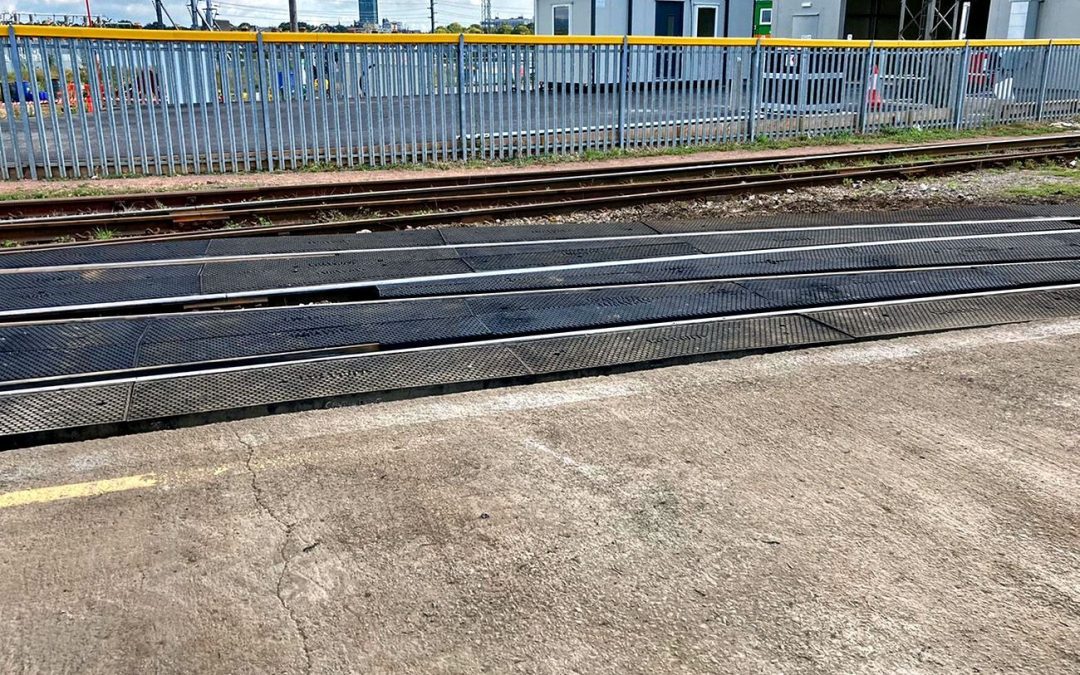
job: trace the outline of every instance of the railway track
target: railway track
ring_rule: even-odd
[[[360,180],[344,182],[317,181],[281,186],[252,186],[213,189],[11,200],[0,202],[0,220],[39,218],[62,214],[83,215],[157,209],[176,209],[271,200],[312,198],[315,203],[328,198],[378,191],[417,189],[451,186],[478,186],[505,181],[505,174],[489,173],[382,180]],[[1009,149],[1046,147],[1080,142],[1080,134],[1056,134],[1023,138],[987,139],[868,150],[828,152],[793,157],[785,154],[763,154],[754,160],[731,162],[705,162],[690,160],[633,168],[617,166],[595,168],[568,168],[514,172],[516,180],[564,180],[583,177],[597,177],[639,172],[687,173],[734,168],[788,168],[825,162],[910,156],[930,157],[968,152],[989,152]]]
[[[43,248],[78,245],[109,245],[115,241],[156,241],[197,238],[387,230],[446,223],[474,222],[516,216],[684,199],[746,191],[766,191],[849,180],[869,180],[975,169],[995,165],[1080,156],[1080,135],[1070,134],[1022,139],[1008,139],[790,157],[772,157],[740,162],[690,162],[659,166],[518,173],[511,180],[501,176],[451,177],[371,182],[359,191],[356,184],[335,184],[330,194],[317,192],[328,185],[263,189],[263,199],[250,200],[252,189],[211,191],[197,198],[213,203],[158,208],[28,217],[0,221],[0,240]],[[37,200],[33,208],[55,212],[111,203],[112,207],[129,206],[148,196],[73,199]],[[168,202],[191,198],[188,193],[166,193],[156,196]],[[19,213],[24,205],[8,203],[3,213]]]
[[[495,228],[450,228],[345,237],[193,242],[173,247],[126,245],[116,248],[13,253],[0,277],[0,448],[392,397],[418,395],[809,346],[1080,314],[1080,209],[1049,207],[979,207],[899,213],[818,215],[799,225],[786,216],[759,217],[740,230],[713,223],[641,222]]]

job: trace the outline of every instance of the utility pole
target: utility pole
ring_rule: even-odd
[[[204,19],[207,30],[215,30],[216,26],[214,19],[214,8],[212,4],[212,0],[206,0],[205,4]]]
[[[198,0],[190,0],[190,10],[192,22],[191,28],[197,30],[200,28],[200,21],[198,5]]]
[[[435,0],[429,0],[430,16],[430,29],[433,34],[436,28],[435,19]]]
[[[481,0],[482,14],[481,27],[485,33],[492,29],[492,9],[491,0]]]
[[[156,22],[160,28],[164,28],[164,20],[163,11],[162,0],[154,0],[155,11],[156,15]]]
[[[297,4],[296,0],[289,0],[289,13],[290,31],[294,32],[298,32],[298,27]]]

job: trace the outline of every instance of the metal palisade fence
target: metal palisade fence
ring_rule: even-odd
[[[1080,41],[875,42],[627,37],[237,33],[9,26],[7,46],[0,53],[3,103],[0,107],[0,172],[5,179],[127,174],[205,173],[295,169],[313,165],[362,166],[502,158],[625,148],[708,145],[755,139],[872,131],[888,127],[959,128],[1018,121],[1072,118],[1080,112]]]

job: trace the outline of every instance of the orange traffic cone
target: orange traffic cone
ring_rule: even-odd
[[[867,100],[868,106],[872,109],[880,108],[883,105],[884,101],[879,91],[879,82],[880,78],[879,71],[879,66],[875,64],[872,73],[870,80]]]

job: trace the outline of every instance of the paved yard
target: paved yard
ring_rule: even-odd
[[[0,671],[245,672],[443,671],[447,672],[998,671],[1077,672],[1080,658],[1080,323],[1074,319],[792,352],[627,374],[300,414],[0,454]]]

